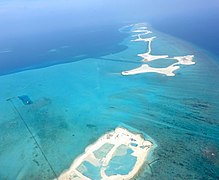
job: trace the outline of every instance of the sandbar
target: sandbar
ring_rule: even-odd
[[[141,61],[146,62],[151,61],[159,59],[164,59],[168,58],[168,55],[152,55],[148,53],[143,53],[145,54],[138,54],[138,56],[143,58],[143,60]]]
[[[132,35],[132,37],[141,36],[143,36],[154,32],[148,30],[145,32],[140,34],[136,34]]]
[[[138,29],[136,30],[131,31],[135,33],[147,32],[149,30],[145,29]]]
[[[155,68],[148,66],[150,65],[144,64],[143,65],[137,68],[127,71],[124,71],[120,74],[125,75],[132,75],[144,73],[152,72],[166,75],[167,76],[175,76],[175,74],[173,72],[181,67],[177,66],[175,66],[171,65],[165,68]]]
[[[141,35],[143,34],[137,34],[138,38],[134,40],[130,40],[132,41],[135,42],[141,41],[148,42],[148,51],[146,53],[138,54],[139,57],[142,57],[144,62],[151,61],[158,59],[163,59],[168,58],[168,55],[153,55],[149,54],[151,53],[151,44],[154,38],[155,40],[156,36],[148,38],[142,38]]]
[[[194,57],[194,55],[188,55],[184,56],[178,56],[171,58],[176,60],[179,62],[175,63],[174,64],[174,65],[178,64],[187,65],[192,65],[196,63],[193,61],[192,61]]]
[[[149,42],[150,42],[155,38],[157,37],[143,38],[142,39],[141,34],[137,34],[138,38],[134,40],[130,40],[134,42],[140,41]]]

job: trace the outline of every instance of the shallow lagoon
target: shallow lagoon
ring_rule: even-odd
[[[124,156],[116,156],[112,158],[110,162],[108,168],[106,170],[106,174],[109,176],[118,174],[125,175],[129,173],[132,169],[133,168],[135,163],[136,163],[136,157],[133,157],[131,154],[133,151],[130,149],[129,148]],[[120,146],[119,148],[121,148]]]
[[[158,179],[162,177],[166,179],[201,179],[218,178],[219,170],[218,118],[219,112],[219,96],[218,65],[213,61],[211,56],[194,46],[173,37],[152,30],[158,38],[152,43],[152,53],[159,54],[167,53],[173,56],[179,55],[194,54],[196,65],[183,67],[176,71],[176,77],[167,77],[163,75],[152,73],[123,77],[120,73],[125,70],[138,67],[141,63],[136,55],[145,51],[145,44],[130,42],[133,37],[129,36],[118,44],[128,47],[125,50],[101,57],[88,58],[75,62],[53,66],[45,68],[25,71],[0,77],[1,90],[0,95],[0,131],[0,177],[8,179],[52,179],[70,166],[72,162],[78,155],[83,153],[86,147],[108,131],[124,124],[148,135],[156,141],[157,147],[151,155],[150,162],[155,161],[151,165],[151,169],[143,168],[137,179]],[[27,94],[34,103],[30,105],[24,105],[17,97],[11,100],[21,115],[21,117],[6,99]],[[22,121],[20,117],[24,119],[46,156],[48,163]]]

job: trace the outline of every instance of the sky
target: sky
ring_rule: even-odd
[[[2,0],[0,3],[0,34],[4,33],[5,37],[10,32],[18,33],[32,31],[44,31],[62,26],[61,28],[67,28],[72,26],[89,25],[101,23],[101,24],[127,22],[142,20],[147,21],[155,21],[161,20],[165,17],[183,16],[212,13],[217,12],[219,8],[219,4],[218,0],[188,0],[190,1],[182,0],[149,0],[151,1],[143,0],[72,0]]]

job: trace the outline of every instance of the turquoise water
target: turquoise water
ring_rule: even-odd
[[[151,29],[158,38],[152,44],[152,54],[167,54],[173,56],[194,54],[196,64],[191,66],[182,66],[176,73],[176,77],[169,77],[159,74],[151,73],[129,76],[120,76],[122,71],[138,67],[142,64],[137,54],[144,53],[147,46],[143,43],[131,43],[131,34],[126,34],[127,38],[115,45],[128,47],[116,53],[103,56],[86,58],[75,62],[57,65],[39,69],[29,70],[7,75],[0,76],[0,139],[0,179],[53,179],[70,166],[73,161],[78,155],[82,154],[87,146],[95,141],[104,133],[124,124],[148,135],[156,141],[157,147],[153,150],[151,170],[146,170],[146,164],[137,179],[178,179],[217,179],[219,172],[219,124],[218,120],[219,110],[219,68],[212,56],[201,49],[181,40]],[[27,95],[34,104],[25,105],[17,96]],[[7,101],[8,97],[13,99]]]
[[[84,176],[89,177],[91,179],[99,179],[101,178],[100,173],[100,167],[97,167],[86,161],[82,164],[85,166],[86,170],[86,171],[81,174],[86,175]],[[81,172],[83,171],[78,170]]]
[[[99,159],[103,159],[105,156],[106,158],[106,156],[114,146],[115,145],[107,143],[103,145],[97,150],[93,152],[95,153],[93,153],[96,158]]]
[[[107,176],[118,175],[116,174],[123,175],[127,175],[133,168],[136,162],[137,158],[131,155],[134,152],[130,149],[126,149],[125,151],[126,151],[125,155],[119,156],[114,156],[109,163],[107,168],[106,171],[105,170]],[[118,147],[117,151],[121,148],[119,147]],[[115,153],[117,153],[116,151]]]
[[[171,59],[163,61],[163,59],[159,59],[155,61],[148,62],[149,65],[156,68],[165,68],[171,65],[177,61]]]

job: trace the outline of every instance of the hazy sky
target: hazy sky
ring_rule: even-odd
[[[23,32],[32,31],[45,31],[54,28],[67,28],[75,25],[96,24],[100,23],[102,24],[106,23],[106,24],[118,22],[145,21],[161,20],[165,17],[190,16],[193,14],[201,14],[216,13],[219,8],[219,4],[218,0],[149,0],[151,1],[143,0],[31,0],[4,0],[0,2],[0,34],[6,35],[10,31]]]

